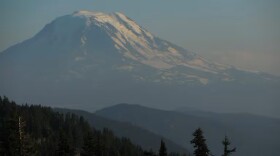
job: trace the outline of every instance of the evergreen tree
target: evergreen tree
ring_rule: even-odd
[[[22,116],[15,114],[12,115],[8,122],[8,138],[6,141],[6,142],[8,145],[8,151],[5,152],[10,153],[7,155],[26,156],[34,155],[36,154],[34,141],[31,138],[25,131],[26,124],[22,117]]]
[[[28,135],[25,131],[26,123],[20,115],[18,118],[18,129],[19,133],[20,149],[20,155],[22,156],[26,156],[35,155],[36,152],[34,146],[35,146],[33,141],[30,136],[31,135]]]
[[[8,127],[7,132],[8,136],[6,137],[8,137],[6,141],[8,142],[6,142],[8,146],[6,147],[8,147],[7,151],[8,155],[15,156],[21,155],[20,154],[21,149],[20,146],[20,141],[18,127],[18,122],[16,118],[13,117],[8,120]]]
[[[83,144],[81,156],[93,156],[95,151],[95,147],[94,136],[91,131],[90,131],[86,133],[84,137],[84,144]]]
[[[167,156],[167,150],[165,144],[163,140],[161,140],[161,142],[159,152],[159,156]]]
[[[103,151],[103,148],[101,140],[101,132],[96,132],[96,146],[94,150],[94,152],[96,156],[101,156]]]
[[[210,152],[207,146],[206,141],[206,140],[203,135],[203,130],[202,132],[201,128],[197,128],[193,134],[194,138],[191,140],[191,144],[195,144],[193,146],[195,149],[193,154],[196,156],[209,156],[210,154]]]
[[[20,147],[20,154],[21,156],[25,155],[25,151],[26,152],[24,145],[25,146],[24,144],[25,140],[25,133],[24,131],[25,123],[20,115],[18,118],[18,124],[17,122],[18,128],[18,132],[20,144],[19,149]]]
[[[71,149],[69,141],[67,137],[67,136],[63,130],[60,130],[58,143],[58,147],[57,152],[56,152],[58,156],[69,156],[74,155],[73,149]]]
[[[221,156],[228,156],[232,153],[236,151],[236,148],[230,149],[228,149],[228,146],[231,144],[228,138],[227,137],[226,135],[224,139],[222,142],[222,143],[224,147],[224,154]]]

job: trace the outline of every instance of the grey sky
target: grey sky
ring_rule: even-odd
[[[0,52],[12,45],[22,41],[31,37],[43,28],[44,25],[50,22],[56,17],[71,13],[77,10],[89,10],[109,12],[113,12],[117,11],[122,12],[156,35],[197,53],[211,60],[234,65],[238,67],[253,70],[259,70],[275,74],[280,75],[280,0],[185,0],[178,1],[162,0],[143,0],[139,1],[133,0],[49,0],[30,0],[26,1],[10,0],[2,0],[0,3],[0,17],[1,21],[0,28]]]

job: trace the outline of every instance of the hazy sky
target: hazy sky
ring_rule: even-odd
[[[88,0],[0,0],[0,52],[16,43],[20,42],[33,36],[42,29],[44,25],[50,22],[56,17],[71,13],[77,10],[88,10],[108,12],[121,12],[133,19],[139,24],[154,34],[162,38],[184,47],[189,50],[200,54],[208,59],[219,62],[234,65],[245,69],[258,70],[280,75],[280,0],[171,0]]]

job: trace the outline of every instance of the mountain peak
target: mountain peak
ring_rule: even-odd
[[[134,33],[138,34],[136,35],[141,35],[143,31],[144,32],[150,37],[152,37],[152,35],[146,31],[141,28],[138,24],[128,17],[122,13],[118,12],[112,13],[107,13],[92,11],[81,10],[73,13],[72,16],[77,17],[85,17],[87,20],[87,25],[96,24],[100,26],[108,25],[112,26],[117,30],[120,32],[123,31],[127,34],[128,33],[131,31]]]
[[[71,15],[78,16],[85,16],[89,17],[94,16],[103,16],[101,15],[105,16],[103,15],[111,16],[115,15],[120,16],[127,16],[123,13],[119,12],[108,13],[97,11],[96,11],[81,10],[73,12],[73,14]]]
[[[231,81],[236,80],[230,70],[230,66],[219,64],[207,60],[196,54],[167,41],[163,40],[149,32],[134,21],[122,13],[118,12],[112,13],[106,13],[94,11],[80,10],[68,15],[58,18],[49,24],[40,32],[36,36],[33,40],[37,42],[28,41],[30,45],[38,48],[33,48],[27,51],[32,55],[46,55],[49,57],[51,53],[63,55],[62,59],[68,58],[67,64],[72,68],[67,70],[75,73],[80,76],[87,72],[94,71],[97,65],[101,66],[105,65],[97,62],[103,62],[108,59],[112,60],[109,65],[106,61],[106,66],[112,67],[112,70],[119,72],[128,72],[135,79],[141,81],[146,81],[158,83],[174,83],[183,84],[193,82],[205,85],[212,81]],[[147,70],[154,74],[146,74]],[[40,49],[46,49],[47,52],[44,52]],[[86,71],[84,66],[87,66]]]
[[[94,20],[99,22],[103,22],[112,24],[116,24],[120,22],[121,19],[124,22],[130,22],[134,21],[132,20],[125,15],[125,14],[118,12],[111,13],[107,13],[95,11],[79,10],[81,11],[75,11],[72,15],[72,16],[77,17],[85,17],[90,20],[94,21]]]
[[[76,11],[71,15],[76,16],[84,16],[88,17],[102,15],[106,15],[106,13],[95,11],[80,10],[78,11]]]

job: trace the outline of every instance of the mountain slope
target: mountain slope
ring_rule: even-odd
[[[107,118],[130,123],[142,127],[172,140],[173,141],[190,149],[192,148],[189,142],[192,138],[192,133],[196,128],[200,127],[204,130],[207,143],[213,154],[218,155],[222,152],[222,146],[221,141],[225,135],[228,135],[232,143],[232,145],[237,147],[237,154],[241,156],[254,155],[254,156],[273,155],[279,155],[280,153],[278,148],[280,139],[278,133],[280,129],[280,120],[276,119],[258,116],[242,114],[231,114],[201,113],[203,112],[193,114],[188,112],[182,113],[174,111],[166,111],[149,108],[137,105],[122,104],[104,109],[96,112],[96,114]]]
[[[149,150],[151,149],[154,151],[158,151],[161,139],[163,139],[168,149],[168,152],[185,153],[189,153],[186,149],[163,137],[147,130],[129,123],[121,122],[109,119],[104,118],[89,112],[79,110],[75,110],[56,108],[55,110],[64,114],[68,113],[68,112],[76,114],[84,117],[89,123],[92,126],[96,129],[101,130],[105,128],[108,128],[114,132],[114,134],[118,136],[118,137],[122,137],[129,138],[134,144],[139,145],[145,150]]]
[[[117,13],[108,14],[99,12],[79,11],[72,14],[60,17],[48,24],[32,38],[15,45],[0,53],[0,94],[7,95],[20,102],[26,102],[45,104],[52,104],[63,107],[80,108],[94,110],[117,103],[141,103],[158,107],[169,108],[175,106],[193,105],[199,108],[226,111],[250,111],[261,114],[279,116],[280,87],[279,78],[274,76],[258,72],[250,72],[237,69],[231,66],[223,65],[209,61],[200,56],[154,35],[123,14]],[[91,105],[96,102],[100,105]]]

